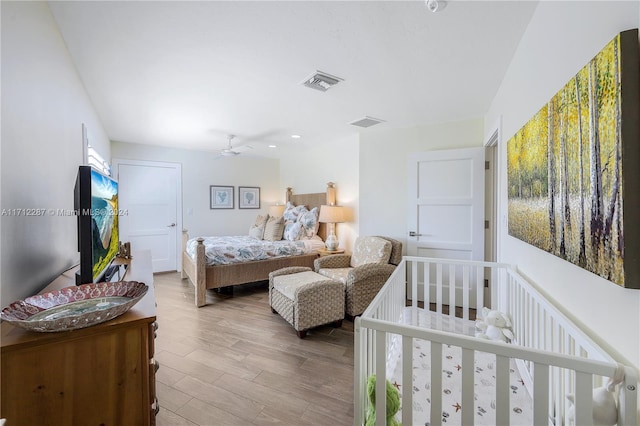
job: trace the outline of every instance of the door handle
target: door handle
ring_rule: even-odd
[[[176,227],[176,223],[172,223],[169,225],[166,226],[168,227]]]
[[[410,231],[409,234],[409,236],[413,237],[424,236],[428,236],[425,234],[421,234],[417,233],[414,231]]]

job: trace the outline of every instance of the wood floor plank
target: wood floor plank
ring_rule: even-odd
[[[353,374],[353,366],[347,365],[342,365],[334,362],[317,359],[313,359],[309,358],[301,365],[301,369],[305,369],[318,375],[326,376],[349,377]]]
[[[169,386],[171,386],[178,381],[185,377],[185,373],[176,370],[166,365],[164,365],[156,372],[155,376],[156,380]]]
[[[253,381],[272,388],[277,391],[303,399],[307,401],[313,401],[314,404],[323,406],[333,412],[345,414],[352,414],[353,408],[352,398],[347,399],[340,396],[334,389],[324,392],[323,387],[306,382],[299,381],[270,372],[264,371]],[[348,394],[352,395],[353,386],[349,386]],[[325,386],[329,386],[330,379],[325,381]]]
[[[283,394],[280,390],[276,390],[247,380],[239,379],[231,375],[225,375],[216,381],[217,385],[232,392],[235,392],[261,404],[274,408],[286,409],[288,413],[302,415],[310,403],[296,396],[289,396],[283,399]]]
[[[348,422],[344,417],[338,418],[332,415],[328,415],[325,413],[318,412],[317,407],[314,406],[305,412],[302,418],[304,421],[308,421],[316,425],[328,425],[337,426],[339,425],[348,426],[352,424],[352,421]]]
[[[242,360],[236,360],[230,359],[224,356],[214,356],[212,352],[197,349],[189,354],[184,358],[225,372],[231,374],[240,378],[251,379],[255,378],[260,372],[260,368],[252,365]]]
[[[219,408],[202,401],[194,397],[191,401],[179,409],[176,413],[181,416],[198,425],[205,426],[223,425],[228,426],[243,426],[248,424],[247,420],[238,417]]]
[[[249,355],[247,358],[247,362],[260,369],[261,372],[266,371],[274,372],[287,377],[294,377],[298,374],[301,364],[297,362],[291,362],[290,359],[267,358],[259,355]]]
[[[186,343],[165,337],[160,337],[156,339],[155,346],[157,351],[167,351],[179,356],[185,356],[197,349],[197,346],[192,344]]]
[[[197,377],[211,383],[224,374],[223,371],[209,367],[198,362],[178,356],[169,352],[163,351],[164,352],[157,353],[155,357],[158,361],[161,369],[166,366],[183,373],[188,376]]]
[[[156,382],[156,394],[161,406],[171,411],[176,411],[191,400],[193,397],[181,391],[175,387],[166,385],[161,382]]]
[[[310,330],[305,340],[298,338],[292,326],[270,310],[267,287],[264,283],[236,286],[232,296],[207,290],[207,305],[199,309],[194,306],[194,287],[186,280],[181,280],[178,273],[165,273],[154,276],[159,326],[155,357],[161,365],[156,377],[160,411],[156,419],[159,426],[192,425],[336,425],[353,424],[353,323],[345,320],[341,329],[325,326]]]
[[[175,328],[170,329],[167,334],[174,340],[200,348],[205,348],[212,345],[230,347],[237,343],[240,339],[235,336],[227,334],[223,334],[218,330],[201,328],[194,332],[185,332],[182,327],[176,324]],[[210,328],[215,327],[210,325],[206,326]]]
[[[302,418],[302,415],[298,416],[278,408],[267,406],[253,422],[254,425],[277,425],[314,426],[318,426],[318,425]]]
[[[263,405],[248,397],[243,396],[223,388],[214,384],[209,384],[192,377],[186,377],[173,386],[179,390],[208,404],[223,410],[249,422],[253,421],[263,409]]]
[[[292,353],[285,350],[282,346],[274,348],[266,345],[261,342],[252,342],[241,340],[232,346],[233,349],[237,349],[261,357],[268,359],[276,359],[300,366],[307,358],[296,353]]]
[[[198,426],[197,424],[192,422],[177,414],[165,408],[162,409],[162,414],[156,417],[156,426]]]

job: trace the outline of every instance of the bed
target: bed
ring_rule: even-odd
[[[182,279],[188,278],[193,284],[195,288],[195,303],[198,308],[206,304],[206,290],[231,286],[266,280],[269,273],[278,269],[295,266],[304,266],[313,268],[313,262],[318,256],[318,251],[304,254],[238,263],[215,265],[207,265],[204,242],[204,238],[198,238],[193,258],[187,251],[187,244],[190,239],[187,231],[183,231],[182,258]],[[335,203],[335,189],[334,184],[330,182],[325,193],[294,194],[291,188],[287,188],[285,200],[297,206],[304,205],[311,209],[326,204]],[[326,225],[322,222],[316,234],[324,241],[326,235]]]
[[[367,381],[371,376],[384,377],[400,391],[401,404],[396,419],[406,425],[476,424],[593,425],[593,389],[609,384],[617,403],[613,409],[619,425],[637,425],[637,373],[635,368],[622,364],[595,342],[509,265],[494,263],[412,257],[405,257],[365,312],[355,322],[355,399],[354,424],[365,424],[368,409],[375,408],[377,425],[385,425],[385,398],[377,398],[373,405],[367,395]],[[513,339],[507,343],[475,337],[474,306],[489,306],[511,317]],[[491,276],[491,303],[484,297],[484,279]],[[375,395],[384,394],[385,380],[375,380]],[[460,308],[448,312],[448,304]],[[448,380],[455,380],[456,386],[448,385]],[[429,283],[425,292],[423,282]]]

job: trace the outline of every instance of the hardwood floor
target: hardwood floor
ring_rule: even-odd
[[[207,290],[207,306],[197,309],[194,304],[194,287],[186,280],[181,280],[178,272],[154,275],[157,310],[158,331],[156,341],[156,358],[161,364],[155,379],[160,408],[157,418],[158,426],[177,425],[254,425],[277,424],[300,425],[353,425],[353,323],[345,319],[341,329],[325,326],[309,331],[305,339],[299,339],[291,325],[269,309],[267,283],[236,286],[233,295],[224,295]]]

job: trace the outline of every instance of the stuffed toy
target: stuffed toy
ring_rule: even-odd
[[[617,422],[617,408],[613,392],[608,391],[607,387],[599,387],[593,389],[593,426],[614,426]],[[570,394],[565,397],[571,402],[571,406],[569,410],[568,416],[570,420],[574,420],[575,416],[574,395]]]
[[[475,336],[481,338],[492,340],[500,341],[508,343],[514,338],[511,321],[508,315],[501,312],[484,307],[482,310],[482,319],[476,321],[476,327],[479,331],[476,332]]]
[[[592,393],[593,397],[593,413],[592,417],[594,426],[612,426],[617,424],[618,416],[618,412],[615,395],[616,386],[622,382],[625,374],[623,365],[619,364],[613,377],[609,379],[606,386],[594,388]],[[569,394],[565,397],[570,401],[571,405],[568,414],[569,420],[575,420],[574,394]]]
[[[400,409],[400,391],[395,387],[386,379],[386,426],[401,426],[401,422],[397,421],[394,416]],[[367,393],[370,402],[368,408],[365,422],[365,426],[375,426],[376,419],[375,402],[375,394],[376,376],[372,375],[368,378],[367,385]]]

